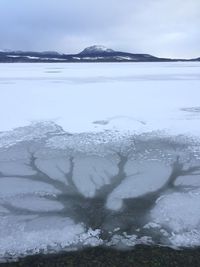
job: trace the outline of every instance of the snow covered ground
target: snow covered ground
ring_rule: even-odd
[[[200,63],[180,63],[176,63],[72,64],[0,64],[0,71],[0,255],[0,259],[35,253],[39,251],[48,252],[76,248],[87,245],[100,245],[133,246],[138,243],[156,243],[175,247],[200,245],[200,104]]]

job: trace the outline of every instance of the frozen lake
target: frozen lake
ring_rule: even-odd
[[[83,132],[92,130],[99,131],[106,129],[121,128],[146,131],[161,128],[161,129],[168,128],[170,131],[187,132],[193,131],[193,133],[198,130],[194,121],[199,115],[198,110],[193,109],[199,106],[200,63],[133,63],[115,64],[111,63],[105,64],[15,64],[0,64],[0,88],[1,96],[0,117],[1,124],[0,131],[10,130],[15,127],[26,125],[33,121],[43,120],[45,121],[54,120],[66,130],[72,132]],[[101,121],[103,120],[109,121],[109,125],[93,124],[94,121]],[[146,122],[146,124],[137,123],[141,121]]]
[[[200,95],[200,63],[154,63],[50,64],[0,64],[0,250],[0,259],[41,252],[49,252],[103,244],[107,246],[130,247],[140,243],[165,245],[175,247],[191,247],[200,245]]]

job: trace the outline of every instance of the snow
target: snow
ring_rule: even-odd
[[[103,59],[103,57],[84,57],[81,59],[86,60],[94,60]]]
[[[0,71],[1,104],[0,109],[0,131],[5,131],[20,126],[28,125],[32,121],[44,120],[45,121],[53,120],[63,127],[67,131],[74,132],[101,131],[104,129],[121,129],[145,132],[161,129],[165,129],[175,134],[191,133],[198,135],[200,130],[196,125],[199,119],[200,113],[195,112],[195,116],[193,111],[183,111],[182,108],[195,108],[199,107],[199,69],[200,65],[197,61],[196,63],[124,63],[123,65],[111,63],[101,64],[29,64],[0,64]],[[109,122],[105,125],[95,124],[92,122],[106,120]],[[138,123],[138,119],[147,123],[145,125]],[[118,117],[118,119],[108,120],[113,117]],[[13,109],[16,113],[13,117]],[[186,118],[190,115],[190,119]]]
[[[12,198],[9,202],[10,204],[15,206],[17,208],[27,209],[27,208],[31,211],[37,211],[38,213],[42,211],[43,212],[57,211],[62,210],[63,207],[61,203],[55,201],[47,200],[41,197],[33,196],[27,195],[29,196],[24,195],[26,196]],[[34,193],[38,194],[35,192],[34,192]]]
[[[8,55],[8,57],[13,58],[18,58],[22,56],[17,55]]]
[[[86,233],[81,225],[75,225],[70,219],[66,218],[47,218],[39,219],[35,218],[29,222],[30,218],[26,218],[28,223],[21,222],[19,218],[7,217],[3,217],[0,222],[0,256],[7,255],[7,257],[17,258],[17,257],[26,255],[28,247],[28,254],[36,254],[40,252],[52,252],[66,250],[67,247],[72,249],[76,248],[75,245],[85,246],[89,243],[94,246],[100,245],[102,241],[98,238],[99,234],[99,231],[93,231],[90,229]]]
[[[173,231],[178,233],[184,230],[191,230],[199,226],[200,220],[200,203],[199,199],[200,197],[200,193],[199,189],[188,193],[175,193],[167,195],[158,200],[157,204],[155,208],[152,212],[152,217],[156,218],[156,222],[159,223],[165,224],[173,230]]]
[[[115,57],[115,59],[120,60],[134,60],[134,58],[133,57],[125,56],[119,56]],[[136,58],[135,60],[137,60]]]
[[[105,52],[109,53],[110,52],[114,52],[113,50],[101,45],[93,45],[95,46],[88,47],[84,49],[81,53],[82,54],[87,54],[100,53]]]
[[[21,58],[21,57],[29,59],[38,60],[53,60],[62,61],[66,61],[66,59],[59,58],[53,57],[49,58],[47,57],[43,57],[39,56],[41,57],[35,56],[28,56],[21,54],[23,55],[7,55],[7,57],[14,58]]]
[[[108,244],[108,246],[117,246],[119,248],[124,249],[128,247],[132,247],[139,244],[151,244],[153,243],[151,238],[147,236],[145,236],[141,238],[137,238],[137,236],[135,235],[127,235],[126,233],[122,236],[117,234],[113,236],[111,240]]]
[[[152,244],[155,239],[155,233],[159,233],[161,244],[177,247],[184,246],[200,246],[200,170],[193,168],[200,166],[200,128],[198,127],[200,118],[199,91],[200,81],[199,77],[200,63],[146,63],[60,64],[0,64],[0,95],[1,99],[0,112],[0,258],[13,257],[41,252],[49,252],[78,248],[82,246],[102,244],[126,247],[141,243]],[[110,184],[118,176],[120,165],[120,156],[126,160],[122,173],[126,178],[110,192],[105,205],[111,215],[118,211],[122,216],[122,222],[125,222],[129,214],[122,214],[126,200],[146,197],[156,192],[165,185],[172,173],[174,163],[178,158],[182,167],[173,188],[166,189],[156,200],[153,206],[142,217],[140,224],[133,234],[121,233],[121,222],[112,217],[104,224],[115,233],[107,244],[100,236],[102,229],[85,230],[87,226],[62,208],[67,207],[63,195],[69,193],[70,188],[75,191],[83,209],[88,206],[103,187]],[[131,219],[137,219],[137,212]],[[142,237],[136,234],[144,231]],[[72,182],[67,178],[71,174]],[[94,211],[98,214],[98,208]]]
[[[12,178],[8,176],[7,178],[1,178],[0,181],[0,189],[1,187],[0,194],[0,198],[4,200],[5,199],[8,197],[15,197],[18,195],[29,194],[33,194],[35,193],[40,195],[41,194],[45,194],[51,193],[49,194],[55,193],[59,193],[56,189],[51,186],[41,182],[26,180],[19,178],[12,177]]]
[[[163,227],[170,229],[169,238],[172,245],[177,246],[199,246],[200,242],[200,190],[199,188],[187,193],[174,193],[164,196],[159,200],[158,200],[156,205],[154,209],[152,210],[151,215],[155,222]]]
[[[89,157],[83,156],[81,157],[76,157],[74,164],[75,164],[74,176],[74,180],[77,185],[80,189],[81,193],[87,197],[91,197],[95,195],[95,192],[105,184],[109,184],[109,177],[112,177],[117,174],[117,168],[116,164],[108,159],[95,156]]]
[[[53,57],[54,58],[50,57],[52,58],[43,57],[43,59],[41,56],[40,60],[49,60],[62,61],[66,61],[66,59],[59,58]]]
[[[153,162],[149,161],[135,162],[134,160],[130,160],[127,164],[125,169],[127,174],[128,178],[124,180],[120,187],[116,188],[111,194],[108,200],[107,207],[113,210],[121,208],[123,204],[122,199],[126,198],[142,196],[149,192],[155,191],[161,187],[165,182],[169,176],[171,171],[171,167],[167,166],[160,162]]]
[[[44,160],[43,156],[36,160],[36,163],[40,170],[44,172],[51,178],[55,180],[57,180],[65,182],[66,180],[66,178],[64,174],[68,172],[70,167],[69,164],[69,159],[62,158],[58,158],[54,156],[54,158],[48,158],[47,154]]]

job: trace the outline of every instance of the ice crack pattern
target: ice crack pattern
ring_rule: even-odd
[[[72,133],[65,131],[55,122],[37,122],[5,132],[1,132],[0,137],[0,252],[1,258],[37,253],[38,251],[47,252],[78,248],[85,246],[96,246],[102,244],[106,246],[127,247],[140,243],[153,243],[177,247],[200,246],[200,240],[200,144],[198,138],[192,138],[182,135],[168,135],[163,132],[156,131],[148,133],[138,134],[131,132],[106,130],[101,132]]]

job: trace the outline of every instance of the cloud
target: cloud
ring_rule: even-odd
[[[61,52],[71,53],[80,51],[86,46],[94,44],[103,44],[119,50],[126,50],[132,52],[141,52],[150,53],[159,56],[186,57],[196,57],[200,55],[199,46],[200,36],[199,32],[200,24],[200,0],[139,0],[102,0],[100,1],[88,0],[6,0],[0,0],[0,49],[43,50],[57,50]]]

